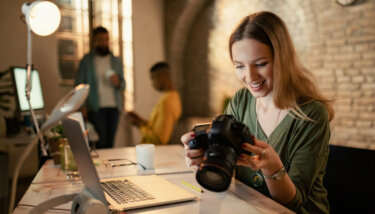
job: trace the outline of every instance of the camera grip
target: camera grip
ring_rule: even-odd
[[[190,149],[195,149],[206,148],[207,146],[207,134],[203,133],[205,134],[200,134],[196,135],[196,137],[192,139],[188,142],[188,145]]]
[[[188,147],[191,149],[199,149],[200,148],[196,140],[195,139],[191,139],[193,140],[188,141]]]
[[[243,140],[243,143],[248,143],[252,145],[254,145],[254,141],[252,137],[250,136],[252,135],[246,135]],[[241,147],[241,152],[249,155],[252,155],[252,153],[242,149]]]

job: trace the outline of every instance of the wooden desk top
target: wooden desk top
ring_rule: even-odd
[[[155,173],[158,174],[171,182],[197,195],[198,199],[193,201],[133,210],[126,211],[126,213],[216,213],[293,213],[293,212],[253,189],[242,183],[233,179],[230,188],[226,191],[221,193],[217,193],[206,190],[202,193],[196,191],[183,185],[180,181],[184,180],[198,187],[200,187],[195,178],[195,172],[185,165],[183,147],[178,145],[171,145],[169,146],[157,146],[155,152]],[[81,192],[84,186],[80,180],[76,181],[68,181],[65,177],[64,173],[57,167],[53,165],[52,161],[48,161],[40,170],[27,191],[14,211],[15,214],[24,213],[28,213],[32,207],[48,199],[61,195]],[[132,146],[125,148],[121,148],[102,150],[98,150],[99,158],[95,161],[96,163],[109,158],[127,158],[135,161],[135,150]],[[113,171],[105,169],[103,164],[97,165],[98,173],[101,178],[118,176],[122,176],[139,173],[136,166],[119,167]],[[51,209],[46,213],[70,213],[71,202]]]
[[[106,149],[98,150],[99,157],[93,159],[97,169],[100,179],[107,178],[116,177],[132,175],[145,173],[146,174],[152,174],[154,173],[159,175],[173,173],[193,172],[193,170],[186,165],[184,159],[184,151],[182,146],[178,145],[171,145],[167,146],[155,146],[155,170],[138,171],[138,169],[135,165],[111,168],[105,167],[102,160],[115,159],[121,159],[125,158],[134,162],[136,162],[135,147],[124,147],[112,149]],[[32,182],[32,184],[58,182],[67,182],[64,171],[60,170],[60,165],[54,165],[53,160],[48,160],[39,171]]]

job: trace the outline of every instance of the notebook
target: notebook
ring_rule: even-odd
[[[85,140],[79,121],[73,118],[69,117],[62,121],[65,133],[68,140],[82,180],[85,185],[92,194],[99,200],[108,205],[109,209],[116,210],[125,210],[148,207],[165,204],[194,200],[196,196],[190,192],[176,185],[157,175],[140,175],[113,178],[100,180],[94,164],[91,158],[90,153],[86,145]],[[131,194],[136,195],[136,197],[130,196],[128,195]],[[115,191],[123,191],[119,193]]]

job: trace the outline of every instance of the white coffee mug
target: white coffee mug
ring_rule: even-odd
[[[141,165],[140,166],[142,169],[143,167],[147,170],[150,169],[154,169],[154,157],[155,145],[153,144],[138,144],[140,145],[136,145],[136,153],[137,163]]]
[[[109,82],[110,82],[110,78],[111,76],[117,74],[111,69],[107,70],[107,72],[105,74],[105,80]]]

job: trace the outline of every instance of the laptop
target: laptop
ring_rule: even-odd
[[[69,117],[62,121],[63,126],[82,180],[86,187],[94,196],[96,198],[101,201],[112,210],[126,210],[180,202],[189,201],[196,199],[195,195],[157,175],[139,175],[113,178],[100,180],[86,143],[79,121],[73,118]]]

